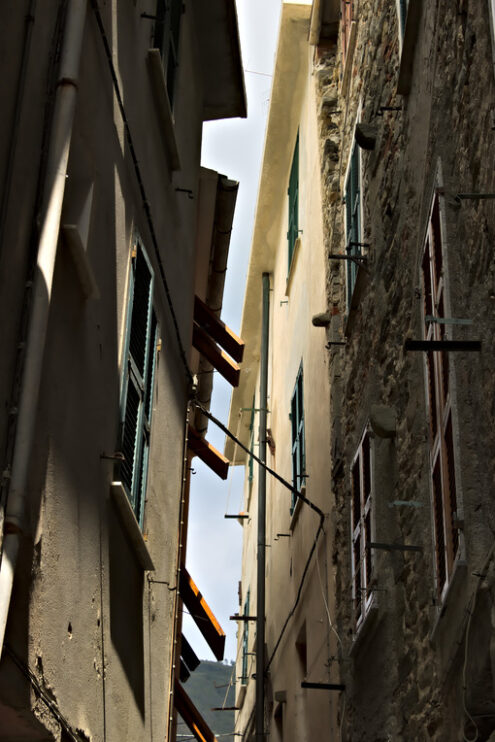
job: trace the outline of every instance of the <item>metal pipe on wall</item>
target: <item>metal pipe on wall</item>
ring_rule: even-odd
[[[0,571],[0,655],[4,638],[20,541],[24,524],[27,483],[41,379],[56,256],[59,237],[60,223],[77,94],[78,77],[87,7],[87,0],[69,0],[68,5],[48,155],[46,177],[45,200],[42,211],[33,294],[33,300],[27,341],[25,362],[5,523],[5,533]]]
[[[264,721],[265,689],[265,578],[266,534],[266,468],[260,465],[258,479],[258,517],[257,570],[256,645],[256,678],[255,701],[255,729],[257,742],[265,742]],[[268,273],[262,273],[262,322],[260,376],[260,407],[259,430],[259,458],[262,463],[266,463],[266,451],[267,443],[266,439],[268,394],[268,371],[270,292],[270,277]]]

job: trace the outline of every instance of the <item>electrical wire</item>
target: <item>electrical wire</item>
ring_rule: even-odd
[[[219,420],[197,400],[193,399],[192,404],[196,405],[203,413],[207,417],[241,448],[247,453],[260,465],[292,493],[316,513],[317,513],[320,519],[319,525],[302,574],[295,601],[287,616],[273,650],[266,665],[264,672],[267,673],[281,642],[286,629],[299,603],[308,570],[320,536],[323,532],[323,525],[325,518],[323,511],[315,504],[299,492],[296,488],[270,467],[252,452]]]
[[[339,635],[333,624],[331,617],[327,600],[325,595],[324,588],[321,576],[318,554],[316,553],[315,559],[316,561],[317,571],[321,592],[326,611],[328,621],[330,630],[334,633],[339,643],[342,650],[343,650],[343,644]]]
[[[37,696],[42,700],[69,737],[75,742],[84,742],[82,737],[72,728],[70,724],[60,711],[57,705],[44,689],[38,680],[34,672],[17,655],[7,642],[4,642],[4,649],[17,667],[28,680]]]
[[[142,201],[142,205],[145,213],[163,288],[172,320],[182,364],[189,383],[194,384],[194,377],[188,364],[185,350],[180,333],[177,316],[173,304],[160,253],[149,203],[144,186],[139,163],[137,158],[120,88],[112,58],[110,47],[101,16],[97,0],[90,0],[104,48],[112,80],[114,90],[124,127],[124,131],[132,161]]]

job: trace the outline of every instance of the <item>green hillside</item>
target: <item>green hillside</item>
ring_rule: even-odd
[[[234,711],[211,711],[211,707],[222,707],[230,680],[235,681],[235,666],[218,662],[202,660],[200,665],[192,674],[184,685],[186,691],[212,730],[218,737],[220,742],[234,742],[235,738],[231,733],[234,729]],[[192,736],[187,726],[179,719],[177,742]],[[235,700],[235,689],[233,685],[229,689],[225,706],[234,706]]]

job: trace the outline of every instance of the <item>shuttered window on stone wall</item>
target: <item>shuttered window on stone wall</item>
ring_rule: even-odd
[[[246,685],[248,681],[249,637],[249,621],[244,621],[242,640],[242,659],[241,682],[242,685]],[[250,589],[248,589],[245,602],[243,616],[249,616],[250,606]]]
[[[370,433],[366,429],[354,458],[351,469],[351,524],[352,546],[351,560],[352,574],[352,594],[354,609],[354,614],[356,629],[361,624],[371,603],[372,595],[371,589],[372,569],[372,552],[370,546],[372,538],[373,469],[371,439]]]
[[[399,15],[399,25],[401,38],[403,38],[405,30],[407,14],[409,0],[398,0],[399,5],[398,9]]]
[[[361,183],[360,160],[360,151],[358,145],[354,142],[345,187],[346,254],[352,256],[360,256],[362,252],[361,244],[362,240],[361,217]],[[346,295],[347,309],[349,310],[358,270],[358,265],[356,261],[346,260]]]
[[[299,231],[298,214],[299,204],[298,206],[299,198],[299,131],[296,140],[290,172],[288,192],[288,230],[287,234],[288,244],[288,271],[290,269],[294,253],[295,246]]]
[[[170,105],[172,108],[174,99],[178,62],[180,27],[183,0],[157,0],[154,39],[154,47],[160,50],[164,71],[167,89]]]
[[[353,0],[341,0],[341,34],[342,56],[342,67],[344,67],[347,55],[349,44],[351,29],[351,25],[354,18],[354,4]]]
[[[121,405],[121,438],[120,447],[124,457],[120,473],[121,479],[138,521],[141,526],[143,522],[145,493],[147,480],[150,435],[158,330],[156,316],[152,307],[153,287],[153,271],[142,246],[138,245],[132,258],[128,297],[126,334],[124,351]]]
[[[290,416],[291,420],[292,440],[292,459],[293,487],[299,492],[305,483],[305,468],[306,464],[305,457],[304,407],[303,406],[303,370],[301,365],[298,373],[294,390],[291,402],[291,411]],[[292,493],[291,512],[293,512],[296,502],[296,495]]]
[[[437,588],[439,598],[443,596],[451,578],[455,561],[459,548],[459,538],[455,523],[457,516],[457,502],[455,472],[455,458],[449,378],[449,359],[446,351],[431,351],[426,354],[425,364],[430,434],[430,460],[433,524],[435,547]],[[436,194],[432,205],[422,260],[422,274],[424,325],[424,339],[429,340],[441,340],[445,338],[445,324],[429,321],[428,317],[445,318],[445,283],[443,267],[443,247],[439,199]]]

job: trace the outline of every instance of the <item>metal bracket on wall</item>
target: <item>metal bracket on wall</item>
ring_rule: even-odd
[[[380,106],[376,114],[378,116],[383,116],[385,112],[398,112],[402,111],[402,107],[400,106]]]
[[[455,198],[456,202],[460,203],[464,200],[482,200],[495,199],[495,192],[487,192],[485,193],[457,193],[454,198]]]
[[[234,615],[229,617],[229,620],[236,621],[256,621],[258,617],[254,616],[245,615],[234,614]]]
[[[424,547],[403,544],[399,544],[395,543],[391,544],[374,542],[370,542],[366,548],[372,549],[376,549],[390,551],[405,551],[422,552]]]
[[[344,684],[321,683],[305,681],[301,681],[301,688],[338,691],[345,691],[346,687]]]
[[[481,351],[481,340],[475,340],[406,340],[404,344],[404,350],[409,351],[421,351],[425,352],[432,351]]]
[[[326,343],[325,347],[328,351],[332,346],[346,346],[348,342],[344,341],[330,341]]]
[[[451,325],[473,325],[473,319],[466,319],[450,318],[438,317],[430,315],[426,315],[425,320],[426,323],[431,323]]]

